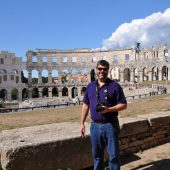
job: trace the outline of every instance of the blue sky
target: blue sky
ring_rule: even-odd
[[[45,49],[62,49],[85,48],[118,48],[132,46],[137,41],[141,41],[145,46],[162,43],[170,43],[170,0],[0,0],[0,51],[4,51],[4,50],[16,53],[16,55],[24,57],[27,50],[35,50],[36,48]]]

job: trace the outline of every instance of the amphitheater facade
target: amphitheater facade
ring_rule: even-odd
[[[101,59],[107,60],[110,64],[109,77],[118,81],[121,83],[126,83],[133,84],[139,81],[139,82],[159,80],[170,80],[170,65],[168,56],[165,57],[165,49],[170,50],[170,45],[163,45],[161,46],[141,49],[139,53],[136,53],[136,50],[132,48],[117,50],[94,50],[85,48],[68,50],[42,49],[37,49],[34,51],[27,50],[24,62],[20,57],[16,57],[14,53],[3,51],[0,52],[0,98],[10,101],[13,100],[18,100],[20,101],[29,98],[54,97],[60,97],[67,96],[74,99],[77,96],[82,96],[88,83],[96,79],[95,70],[96,62]]]

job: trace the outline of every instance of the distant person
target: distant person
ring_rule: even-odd
[[[109,156],[109,170],[120,170],[119,157],[119,143],[118,139],[119,131],[118,112],[127,108],[127,102],[122,89],[118,83],[108,78],[109,64],[106,60],[101,60],[97,62],[97,67],[96,67],[98,79],[88,84],[86,91],[84,95],[83,102],[81,117],[81,125],[80,127],[81,135],[85,135],[85,121],[87,117],[90,108],[91,118],[91,125],[90,129],[92,148],[92,153],[94,164],[94,170],[104,170],[104,150],[106,146]]]

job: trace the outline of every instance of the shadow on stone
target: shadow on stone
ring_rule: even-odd
[[[131,162],[136,161],[142,158],[140,158],[140,157],[134,154],[127,154],[120,157],[120,159],[121,166],[122,166]]]
[[[170,170],[170,159],[162,159],[162,160],[151,162],[146,164],[140,165],[137,167],[130,170],[142,170],[140,169],[145,170]]]

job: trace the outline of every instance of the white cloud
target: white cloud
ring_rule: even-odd
[[[121,25],[117,28],[115,32],[112,33],[112,36],[107,39],[103,40],[103,44],[102,49],[116,49],[123,48],[134,47],[135,43],[136,42],[140,42],[142,47],[153,46],[151,45],[169,44],[170,42],[170,8],[167,8],[162,14],[161,12],[155,13],[143,19],[136,19],[131,21],[133,22],[129,23],[125,23]]]

